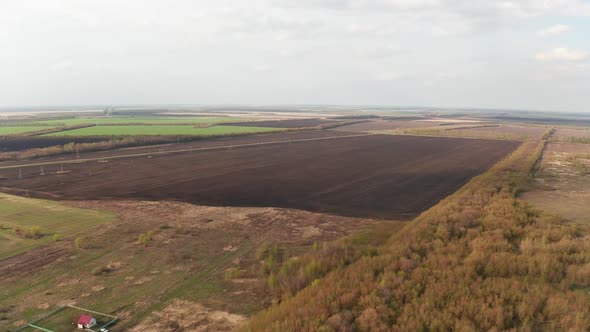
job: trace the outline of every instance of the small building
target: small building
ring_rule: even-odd
[[[89,315],[81,315],[77,323],[78,330],[79,329],[87,329],[91,328],[97,324],[96,319]]]

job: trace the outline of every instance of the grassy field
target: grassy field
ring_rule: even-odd
[[[164,125],[169,124],[204,124],[247,121],[247,119],[228,117],[151,117],[120,116],[116,117],[105,117],[83,118],[60,119],[31,122],[32,124],[48,126],[49,125],[80,125],[87,124],[106,125],[133,124],[160,124]]]
[[[312,250],[312,243],[332,240],[376,223],[369,221],[325,216],[304,212],[259,208],[233,208],[203,207],[171,202],[96,202],[79,204],[87,208],[113,211],[118,217],[115,221],[88,235],[88,246],[80,250],[70,245],[60,258],[42,265],[35,263],[34,267],[4,269],[0,266],[0,322],[10,329],[35,319],[60,306],[70,304],[118,316],[122,319],[112,331],[130,331],[131,327],[150,317],[154,311],[164,310],[177,299],[198,303],[208,308],[248,316],[269,305],[271,300],[256,252],[263,243],[276,243],[280,245],[280,257],[297,255]],[[44,322],[58,331],[67,331],[75,315],[65,313]],[[151,240],[143,245],[138,242],[138,235],[153,232]],[[386,225],[398,227],[403,224],[390,221]],[[2,279],[3,273],[14,277]],[[47,250],[60,244],[48,245]],[[299,220],[296,224],[290,223],[293,219]],[[35,259],[43,257],[37,252]]]
[[[93,226],[111,221],[114,217],[111,213],[70,207],[54,202],[43,200],[24,198],[0,193],[0,260],[9,257],[53,241],[53,235],[58,234],[62,237],[74,234]],[[25,238],[16,234],[16,230],[19,226],[24,229],[38,227],[41,233],[37,239]]]
[[[0,126],[0,136],[5,135],[17,134],[36,131],[41,130],[49,129],[48,127],[44,126]]]
[[[399,135],[412,135],[421,136],[465,138],[480,139],[509,140],[518,140],[523,141],[529,139],[540,139],[549,128],[541,127],[536,127],[497,125],[476,124],[460,125],[451,125],[430,127],[414,128],[403,128],[387,131],[373,131],[376,133]]]
[[[72,130],[48,134],[45,136],[127,136],[156,135],[183,135],[206,136],[235,134],[276,131],[276,128],[252,127],[230,126],[216,126],[204,128],[199,128],[191,126],[165,125],[135,126],[99,126],[83,128]]]
[[[64,307],[55,313],[35,323],[35,325],[55,331],[72,330],[73,323],[77,322],[81,314],[89,314],[98,321],[94,329],[97,329],[112,321],[113,317],[88,312],[70,307]],[[34,331],[34,329],[28,329],[25,331]]]
[[[524,193],[523,198],[537,208],[560,216],[577,223],[590,224],[590,179],[590,145],[582,144],[555,142],[550,144],[544,154],[540,169],[537,173],[533,190]]]

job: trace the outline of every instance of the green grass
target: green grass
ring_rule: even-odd
[[[122,116],[118,117],[106,117],[84,118],[61,119],[32,122],[31,124],[42,125],[67,125],[67,126],[88,124],[105,125],[134,124],[146,124],[155,125],[160,124],[164,125],[169,124],[211,124],[227,122],[239,122],[245,119],[228,117],[147,117]]]
[[[216,126],[204,128],[200,128],[191,126],[165,125],[152,125],[150,126],[96,126],[47,134],[44,136],[131,136],[154,135],[183,135],[206,136],[236,134],[261,132],[276,131],[276,128],[253,127],[231,126]]]
[[[113,318],[103,315],[88,312],[69,307],[65,307],[57,312],[35,323],[35,325],[48,329],[55,331],[66,331],[73,330],[73,324],[71,323],[76,323],[82,314],[88,314],[97,320],[97,325],[94,326],[94,329],[97,329],[104,325],[113,319]]]
[[[36,131],[41,130],[49,129],[49,127],[43,126],[0,126],[0,136],[3,135],[7,135],[23,133]]]
[[[56,202],[19,197],[0,193],[0,260],[26,251],[41,245],[54,241],[53,235],[69,236],[99,224],[111,221],[114,217],[111,213],[99,211],[88,210],[65,206]],[[43,235],[40,239],[27,239],[16,236],[14,229],[18,227],[40,227]]]

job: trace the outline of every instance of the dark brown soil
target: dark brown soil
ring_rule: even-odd
[[[232,123],[228,123],[228,125],[239,126],[250,126],[263,127],[286,128],[299,128],[316,127],[321,125],[335,123],[336,121],[321,119],[294,119],[292,120],[282,120],[264,121],[246,122]]]
[[[65,199],[122,199],[177,200],[198,204],[228,206],[269,206],[293,208],[349,216],[395,219],[410,219],[456,190],[472,177],[487,169],[518,146],[518,142],[402,136],[376,135],[327,140],[254,146],[236,149],[147,156],[113,160],[101,163],[96,161],[65,165],[62,173],[59,165],[45,166],[46,175],[39,175],[39,167],[23,167],[19,178],[19,169],[1,170],[0,177],[7,177],[0,182],[1,187],[25,189],[32,196],[46,197],[50,194]]]

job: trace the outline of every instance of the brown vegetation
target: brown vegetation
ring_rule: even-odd
[[[465,187],[416,219],[391,238],[389,244],[381,248],[379,255],[362,258],[348,267],[336,270],[282,303],[256,315],[245,329],[249,331],[310,331],[314,330],[339,331],[367,330],[383,331],[507,330],[511,329],[587,331],[590,327],[590,300],[583,288],[590,286],[590,244],[588,230],[556,218],[543,216],[515,196],[528,183],[530,174],[542,152],[545,142],[529,141],[487,173],[474,179]]]

